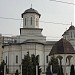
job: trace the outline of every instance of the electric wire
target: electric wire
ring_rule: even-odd
[[[67,25],[72,25],[70,24],[60,23],[47,21],[38,21],[40,22],[47,23],[56,24]],[[12,20],[22,20],[24,19],[19,19],[13,18],[1,17],[0,18],[2,19],[6,19],[10,20],[8,19]],[[29,21],[31,20],[26,20]],[[32,21],[33,21],[33,20],[32,19]],[[21,22],[22,22],[23,21],[21,21]]]
[[[63,3],[68,4],[75,5],[74,3],[72,3],[61,1],[53,0],[49,0],[52,1]]]

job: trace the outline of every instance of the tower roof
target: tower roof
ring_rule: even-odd
[[[62,36],[68,34],[68,31],[71,30],[75,30],[75,27],[72,25],[71,25],[68,30],[65,31]]]
[[[74,48],[72,46],[68,41],[62,38],[63,39],[61,39],[57,42],[56,42],[51,51],[49,55],[58,54],[75,54]]]
[[[23,14],[22,12],[22,17],[23,19],[23,15],[27,13],[35,13],[40,16],[39,17],[42,15],[38,13],[38,11],[32,8],[29,9],[25,10]]]
[[[75,30],[75,27],[72,25],[71,25],[68,30]]]

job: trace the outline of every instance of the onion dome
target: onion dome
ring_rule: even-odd
[[[75,54],[74,48],[73,47],[67,40],[62,38],[63,39],[61,39],[57,42],[55,44],[52,48],[50,54],[48,55],[59,54]]]
[[[35,13],[40,16],[39,17],[42,15],[38,13],[38,11],[32,8],[26,10],[24,11],[26,12],[22,13],[22,17],[23,19],[23,15],[27,13]]]

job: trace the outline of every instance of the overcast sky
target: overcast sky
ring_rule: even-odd
[[[57,2],[48,0],[0,0],[0,17],[4,17],[11,18],[21,19],[21,15],[25,10],[30,8],[32,3],[32,8],[36,9],[41,15],[40,21],[50,22],[59,23],[67,24],[71,24],[71,22],[72,22],[74,26],[74,5],[70,4]],[[47,36],[47,39],[53,40],[57,40],[61,38],[61,37],[65,30],[69,28],[70,25],[55,24],[49,23],[40,22],[40,27],[44,29],[43,30],[42,34],[45,36]],[[21,20],[17,20],[5,19],[0,18],[0,33],[4,35],[5,34],[9,34],[8,37],[11,33],[11,35],[19,35],[19,31],[20,27],[22,27],[23,26]],[[74,3],[73,0],[61,0],[62,1],[64,2],[73,3]],[[59,0],[57,0],[59,1],[61,1]],[[58,38],[59,36],[60,38]]]

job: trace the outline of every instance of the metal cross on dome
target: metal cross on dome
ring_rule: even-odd
[[[71,25],[72,27],[72,23],[71,21]]]
[[[31,3],[31,7],[32,9],[32,5]]]

